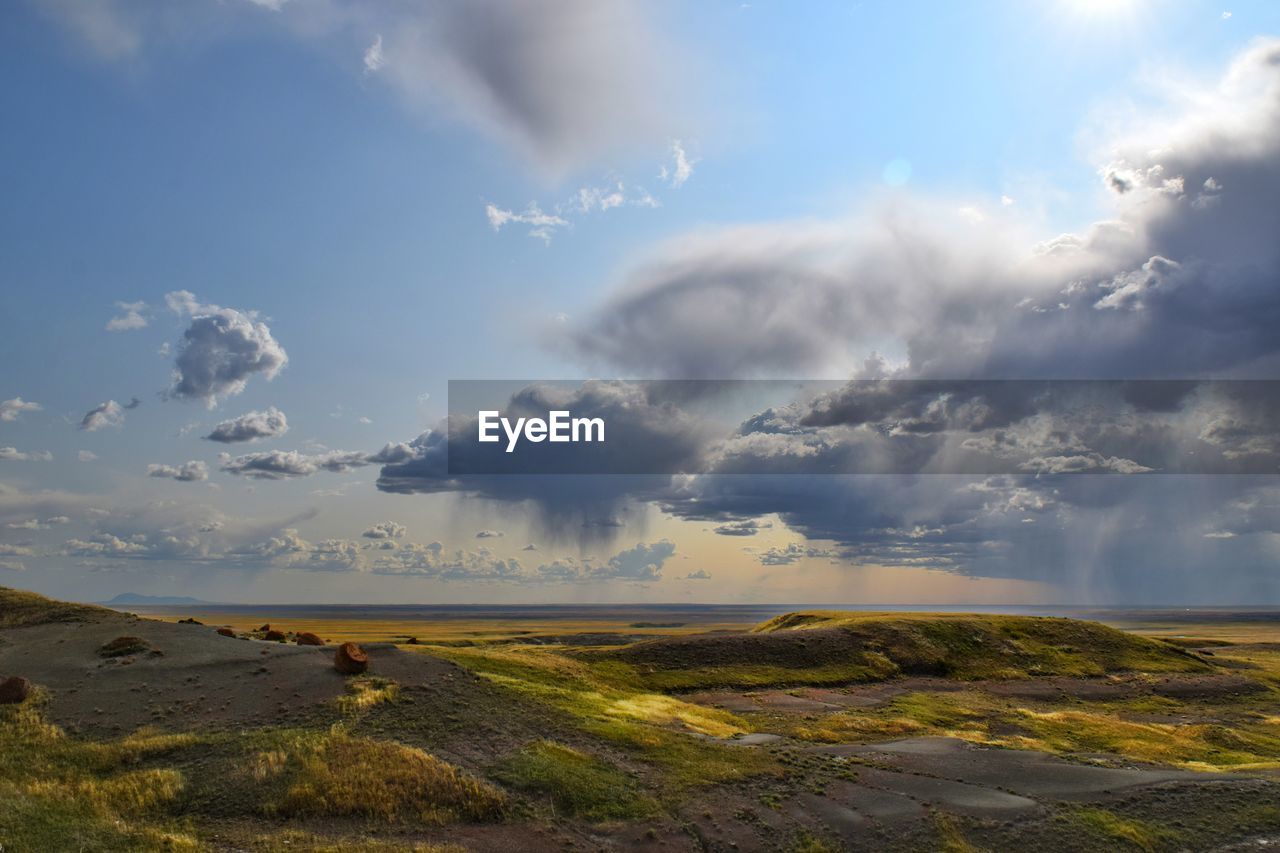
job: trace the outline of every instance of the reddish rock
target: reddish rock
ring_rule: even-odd
[[[18,676],[12,676],[0,681],[0,704],[17,704],[25,701],[30,694],[32,687],[31,683],[28,679]]]
[[[416,637],[408,637],[405,644],[413,645],[417,645],[419,642]]]
[[[347,642],[340,645],[335,653],[334,666],[341,673],[348,675],[354,675],[364,673],[368,666],[368,656],[358,644]]]
[[[271,626],[269,624],[265,624],[257,630],[261,632],[266,632],[271,630]]]
[[[234,638],[237,636],[234,630],[228,627],[220,627],[216,629],[216,633],[222,636]]]
[[[287,638],[285,633],[277,630],[267,630],[264,636],[264,640],[279,642],[284,642]]]
[[[324,643],[323,639],[313,632],[308,632],[304,631],[299,633],[296,638],[297,645],[314,646],[322,646]]]

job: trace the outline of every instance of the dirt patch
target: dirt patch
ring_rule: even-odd
[[[129,732],[147,724],[175,730],[279,721],[306,714],[311,706],[332,701],[345,693],[345,678],[333,669],[333,648],[299,646],[224,637],[209,627],[163,622],[113,615],[105,618],[0,630],[0,672],[21,671],[49,691],[49,715],[53,722],[84,732],[104,734]],[[366,644],[371,674],[389,677],[406,686],[432,684],[449,693],[453,702],[466,702],[460,691],[473,680],[453,677],[461,672],[454,664],[425,655],[402,652],[390,644]],[[123,635],[137,638],[164,655],[132,654],[108,658],[99,657],[99,648]]]
[[[1192,676],[1162,678],[1151,686],[1151,691],[1156,694],[1170,698],[1217,698],[1248,695],[1263,692],[1268,689],[1263,683],[1247,677],[1231,674]]]

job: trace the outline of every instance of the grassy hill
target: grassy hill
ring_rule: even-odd
[[[1172,644],[1133,635],[1097,623],[1060,618],[962,614],[908,614],[826,612],[795,612],[771,619],[745,634],[688,636],[642,642],[614,650],[586,653],[592,660],[611,660],[631,666],[648,687],[664,690],[839,683],[881,680],[903,675],[939,676],[962,680],[1028,678],[1038,676],[1097,676],[1115,672],[1192,673],[1209,671],[1211,667],[1195,655]]]
[[[119,616],[119,614],[106,608],[52,600],[35,593],[0,586],[0,628],[24,627],[52,623],[85,621],[90,619]]]

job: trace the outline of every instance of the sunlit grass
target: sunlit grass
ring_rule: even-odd
[[[267,811],[288,816],[356,816],[385,820],[410,820],[435,825],[464,821],[486,821],[502,818],[507,800],[496,788],[421,750],[390,741],[352,737],[337,727],[326,734],[299,733],[286,740],[279,749],[259,752],[254,768],[254,778],[261,780],[277,775],[285,785],[282,795],[266,804]]]
[[[70,738],[43,718],[39,696],[21,705],[0,707],[0,836],[13,850],[50,850],[73,849],[186,850],[198,848],[196,840],[167,815],[184,790],[183,774],[171,769],[127,769],[128,765],[192,742],[189,737],[142,733],[117,741],[85,743]]]
[[[543,740],[531,744],[502,763],[494,772],[494,777],[517,790],[548,798],[557,813],[596,821],[645,817],[658,813],[658,803],[641,791],[635,779],[600,760],[565,745]]]
[[[374,676],[361,676],[348,679],[346,683],[346,693],[336,700],[339,708],[347,715],[352,715],[384,703],[393,702],[399,697],[400,685],[393,680]]]
[[[566,714],[583,731],[634,752],[638,758],[661,769],[672,783],[680,787],[739,780],[764,773],[778,773],[778,766],[772,757],[759,751],[722,746],[690,735],[725,738],[752,730],[743,720],[728,712],[691,703],[646,689],[634,682],[630,668],[609,661],[591,665],[545,648],[434,648],[429,650],[470,669],[522,697],[544,703]]]

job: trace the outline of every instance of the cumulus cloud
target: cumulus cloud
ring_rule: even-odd
[[[106,428],[121,428],[126,420],[125,411],[135,409],[141,404],[137,398],[133,398],[129,403],[123,405],[113,400],[107,400],[87,412],[78,425],[78,429],[91,432]]]
[[[382,450],[372,453],[356,451],[327,450],[315,453],[276,450],[251,453],[234,457],[224,453],[219,456],[220,470],[235,475],[241,475],[256,479],[276,480],[309,476],[322,471],[341,473],[370,465],[399,463],[414,457],[417,451],[406,444],[387,444]]]
[[[699,569],[685,575],[685,580],[708,580],[713,576],[705,570]]]
[[[148,477],[173,479],[182,482],[194,482],[208,480],[208,468],[206,462],[194,460],[175,466],[164,464],[149,464],[147,470]]]
[[[145,302],[123,302],[117,301],[116,306],[122,313],[109,319],[105,327],[107,331],[127,331],[145,328],[149,324],[150,318],[145,313],[148,307]]]
[[[675,552],[675,545],[667,539],[652,544],[640,543],[613,556],[593,573],[596,577],[637,581],[656,581],[661,579],[663,565]]]
[[[39,403],[24,401],[20,396],[8,400],[0,401],[0,422],[15,422],[23,412],[34,412],[43,410]]]
[[[98,458],[97,455],[90,451],[86,450],[78,450],[77,457],[78,461],[83,462],[89,462],[94,461]]]
[[[47,451],[31,451],[29,452],[21,451],[12,446],[0,447],[0,461],[52,461],[53,455]]]
[[[475,538],[479,539],[498,538],[503,538],[504,533],[501,531],[485,529],[475,533]]]
[[[405,526],[393,521],[386,521],[375,524],[361,533],[364,538],[378,540],[393,540],[403,538],[407,532]]]
[[[262,411],[251,411],[241,416],[218,423],[204,439],[221,443],[253,442],[258,440],[277,437],[286,433],[289,428],[285,414],[274,406]]]
[[[1280,309],[1280,298],[1272,284],[1280,267],[1280,214],[1272,202],[1280,188],[1280,41],[1265,41],[1245,52],[1216,87],[1181,116],[1150,118],[1137,134],[1121,134],[1098,163],[1104,184],[1112,189],[1113,216],[1075,233],[1037,242],[1004,215],[962,225],[940,214],[942,203],[897,197],[854,220],[740,226],[676,241],[659,250],[633,272],[623,288],[573,332],[571,340],[578,354],[625,370],[679,378],[856,372],[871,349],[888,347],[905,355],[897,375],[1137,377],[1221,374],[1268,376],[1280,359],[1280,342],[1269,319]]]
[[[288,362],[287,354],[255,312],[244,312],[211,304],[201,304],[191,292],[177,291],[166,294],[166,302],[177,315],[189,320],[175,359],[174,381],[167,394],[172,398],[202,401],[211,409],[221,400],[241,393],[254,375],[261,375],[268,380],[273,379]]]

